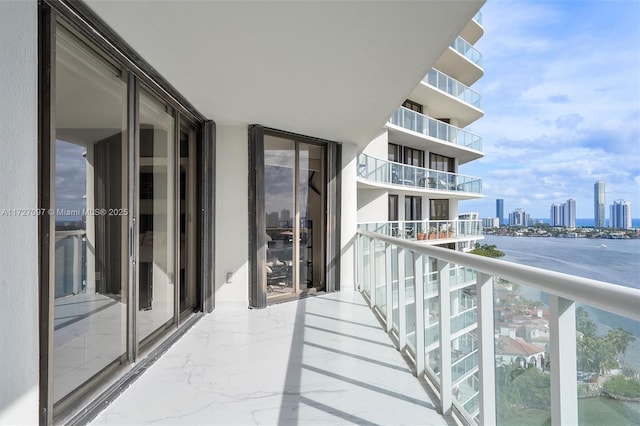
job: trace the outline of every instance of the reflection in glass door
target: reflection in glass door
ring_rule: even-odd
[[[176,181],[175,177],[176,157],[174,128],[175,122],[172,110],[144,89],[140,91],[140,128],[139,197],[138,288],[137,339],[142,341],[156,331],[172,323],[174,318],[176,231]]]
[[[326,209],[325,147],[269,135],[265,135],[264,146],[264,183],[267,249],[265,266],[267,285],[267,299],[273,301],[310,292],[325,290],[325,213]]]
[[[179,309],[180,313],[186,313],[193,310],[196,305],[196,229],[196,184],[195,143],[196,133],[195,128],[182,125],[180,132],[179,193],[179,276],[180,304]]]
[[[55,112],[55,216],[53,362],[53,402],[59,407],[65,397],[111,365],[120,363],[126,354],[127,270],[127,198],[128,178],[126,166],[128,160],[126,72],[89,48],[89,43],[60,25],[56,33]]]

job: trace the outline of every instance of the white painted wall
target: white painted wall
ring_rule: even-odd
[[[342,144],[341,199],[341,254],[340,277],[340,287],[342,291],[346,291],[355,289],[356,276],[355,278],[356,247],[355,247],[357,223],[357,184],[355,178],[356,174],[358,149],[356,145],[348,144]]]
[[[388,193],[386,190],[376,189],[359,189],[357,197],[357,208],[358,213],[357,217],[358,223],[373,222],[386,222],[388,219]]]
[[[386,160],[388,155],[388,130],[385,128],[380,130],[380,131],[372,141],[364,148],[363,152],[371,156],[381,159]]]
[[[0,169],[0,233],[2,240],[0,247],[0,313],[2,320],[0,331],[0,424],[38,424],[38,248],[37,219],[35,215],[11,217],[3,209],[37,208],[37,1],[10,1],[2,0],[0,4],[0,50],[4,59],[0,62],[0,154],[3,163]]]
[[[218,125],[216,133],[216,224],[215,261],[216,269],[215,273],[216,307],[227,301],[242,302],[248,302],[248,183],[248,129],[246,125],[240,126],[222,126]],[[226,283],[228,273],[232,274],[231,283]]]

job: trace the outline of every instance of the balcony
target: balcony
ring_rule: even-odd
[[[483,75],[482,62],[482,54],[470,43],[462,37],[458,36],[451,45],[440,57],[433,66],[451,76],[469,87]],[[472,20],[467,26],[476,26],[476,23]],[[481,35],[480,33],[477,38]]]
[[[472,20],[470,20],[461,32],[460,35],[463,39],[468,41],[469,43],[474,44],[483,36],[484,30],[482,24],[482,13],[479,11]]]
[[[463,84],[443,73],[433,68],[432,68],[422,81],[462,101],[479,109],[481,108],[481,95]]]
[[[390,119],[388,125],[391,141],[410,146],[423,145],[431,151],[458,159],[460,165],[482,157],[482,138],[478,135],[403,107],[400,107]]]
[[[360,154],[358,162],[358,176],[360,184],[393,189],[402,189],[416,192],[437,194],[441,196],[445,195],[450,198],[461,199],[470,199],[482,197],[482,182],[479,178],[452,173],[422,168],[380,159],[364,154]]]
[[[366,231],[374,232],[389,236],[427,243],[440,244],[445,240],[477,240],[482,238],[482,220],[458,220],[446,221],[424,220],[422,221],[398,221],[378,222],[362,223],[358,225],[358,229]]]
[[[442,72],[434,68],[432,68],[422,81],[412,92],[409,98],[423,105],[428,105],[428,113],[433,117],[455,117],[457,120],[457,126],[463,128],[481,118],[484,114],[481,108],[481,95],[467,86]]]
[[[579,341],[584,338],[576,330],[576,305],[602,310],[610,318],[617,318],[631,330],[637,330],[640,325],[640,312],[637,308],[640,298],[639,290],[608,283],[511,263],[427,245],[361,229],[358,233],[357,282],[363,295],[398,349],[406,354],[413,371],[420,377],[424,376],[439,394],[439,412],[452,412],[466,424],[525,424],[591,424],[585,413],[590,400],[578,400],[578,389],[588,385],[578,381],[587,373],[578,372],[577,367],[591,362],[580,349]],[[549,335],[541,345],[528,355],[508,358],[509,348],[504,347],[502,341],[495,338],[505,305],[501,303],[505,289],[515,287],[515,282],[525,289],[539,292],[546,316],[531,314],[531,323],[546,322]],[[496,395],[504,396],[516,392],[520,372],[537,378],[539,385],[528,383],[527,390],[537,393],[537,405],[513,412],[503,411],[504,403],[498,404]],[[462,268],[474,270],[474,282],[462,288],[453,285],[450,270]],[[630,423],[635,415],[633,410],[624,414]],[[507,416],[521,416],[518,421],[506,421]],[[423,277],[422,286],[414,277]],[[518,393],[517,398],[529,398]],[[513,321],[522,321],[517,315]]]

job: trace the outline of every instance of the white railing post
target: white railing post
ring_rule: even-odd
[[[576,373],[577,369],[576,346],[576,335],[575,302],[555,295],[549,295],[550,316],[549,320],[550,334],[550,367],[551,389],[551,425],[578,425],[577,386]]]
[[[424,301],[424,288],[423,255],[419,254],[414,254],[414,273],[415,303],[415,322],[416,344],[415,348],[416,364],[416,377],[420,377],[424,374],[425,368],[425,334]]]
[[[388,243],[385,243],[385,274],[386,296],[386,331],[390,332],[392,328],[393,303],[392,294],[393,290],[392,281],[393,274],[392,273],[392,245]]]
[[[398,294],[399,304],[398,308],[399,312],[398,337],[399,342],[398,344],[399,348],[398,349],[402,351],[406,345],[406,329],[407,331],[406,322],[406,294],[405,287],[406,289],[405,264],[405,249],[398,247]]]
[[[369,258],[370,262],[369,266],[370,288],[370,304],[372,308],[376,306],[376,296],[377,286],[375,272],[376,257],[375,252],[375,239],[371,238],[369,242]]]
[[[476,284],[478,323],[478,350],[479,358],[478,362],[479,372],[479,390],[480,424],[485,425],[492,425],[496,424],[495,372],[494,311],[493,277],[487,274],[477,273]]]
[[[450,285],[450,277],[449,273],[450,265],[448,262],[438,259],[437,266],[438,270],[439,292],[440,316],[439,324],[440,342],[440,380],[441,414],[450,416],[451,412],[453,395],[452,383],[451,362],[452,357],[450,336],[451,332],[451,308]]]

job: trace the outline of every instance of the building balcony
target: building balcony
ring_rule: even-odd
[[[475,91],[444,73],[432,68],[419,85],[414,89],[409,98],[423,105],[428,105],[428,111],[430,116],[437,117],[455,117],[457,121],[456,125],[462,129],[485,115],[481,109],[481,95]]]
[[[451,76],[466,85],[470,86],[483,76],[484,72],[482,66],[482,54],[470,43],[463,38],[458,36],[447,50],[444,51],[434,65],[434,67]]]
[[[468,41],[469,43],[474,44],[483,36],[484,30],[482,24],[482,13],[478,12],[472,20],[470,20],[461,32],[460,35],[463,39]]]
[[[478,135],[403,107],[400,107],[393,115],[387,125],[390,134],[389,139],[395,143],[411,146],[418,145],[436,153],[458,159],[459,165],[482,157],[482,138]]]
[[[478,240],[483,238],[481,220],[455,220],[447,221],[424,220],[420,221],[395,221],[362,223],[358,225],[358,229],[379,233],[390,236],[430,244],[441,244],[448,241],[442,240]]]
[[[500,289],[510,282],[545,292],[548,305],[549,345],[542,368],[528,361],[527,375],[533,372],[550,383],[536,390],[536,395],[547,393],[547,402],[526,410],[525,416],[546,415],[552,425],[581,424],[585,418],[579,417],[577,360],[580,355],[576,341],[576,303],[583,303],[625,318],[630,327],[639,327],[638,290],[421,244],[359,229],[356,244],[357,292],[349,290],[277,305],[261,310],[248,310],[243,302],[224,305],[202,318],[152,366],[91,423],[97,425],[163,422],[186,424],[346,424],[452,424],[452,415],[459,424],[497,424],[503,414],[495,396],[505,394],[504,384],[517,379],[518,375],[504,375],[503,349],[495,338],[499,311]],[[469,278],[468,271],[473,271],[473,279],[456,290],[453,277]]]
[[[482,198],[482,182],[479,178],[453,173],[440,171],[407,165],[380,159],[364,154],[360,154],[358,164],[358,183],[364,186],[373,186],[397,190],[402,189],[408,191],[435,195],[458,199]]]
[[[613,324],[623,324],[628,331],[640,328],[640,313],[637,309],[640,293],[637,289],[521,265],[396,238],[377,232],[360,229],[358,233],[357,279],[358,287],[398,349],[405,353],[413,371],[420,377],[424,376],[439,395],[438,406],[442,413],[452,412],[466,424],[523,424],[533,417],[553,425],[576,424],[590,424],[584,413],[587,403],[578,399],[578,389],[584,377],[594,377],[600,367],[589,364],[591,360],[579,345],[582,334],[576,330],[578,309],[597,310]],[[520,385],[519,376],[511,371],[523,371],[540,381],[535,409],[520,394],[513,396]],[[549,333],[545,338],[509,336],[495,337],[504,330],[515,327],[516,323],[524,327],[535,324]],[[450,270],[462,268],[474,270],[474,282],[463,288],[454,290]],[[497,398],[518,399],[523,413],[502,411],[503,405],[497,406]],[[518,352],[506,346],[502,337],[519,341],[529,352]],[[513,297],[523,291],[531,300]],[[625,414],[631,423],[635,412]],[[589,373],[578,371],[578,366],[588,369]],[[416,282],[416,277],[422,277],[422,285]],[[520,416],[518,421],[509,416]],[[514,312],[508,317],[508,308]]]

